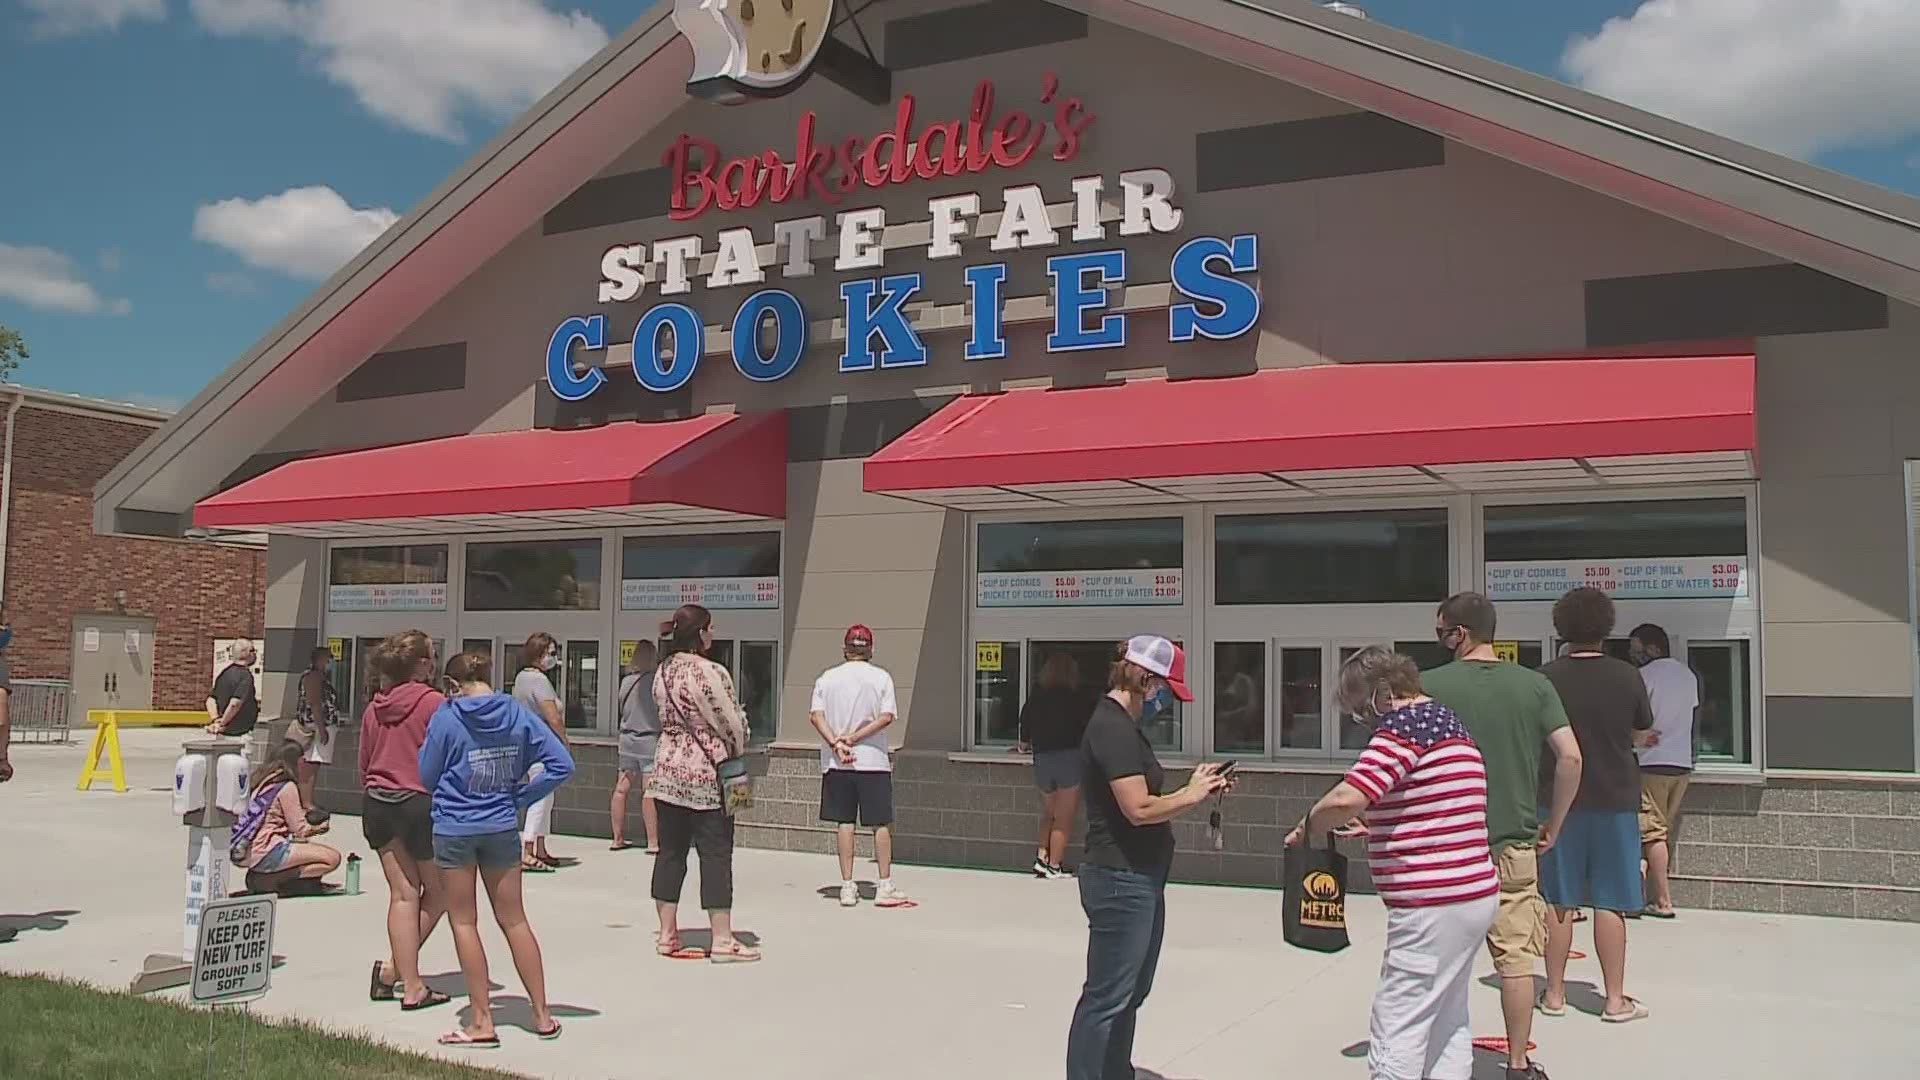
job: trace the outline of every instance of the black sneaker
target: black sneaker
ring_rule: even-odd
[[[1052,876],[1052,869],[1044,857],[1037,856],[1030,869],[1034,876],[1045,879]]]
[[[1509,1065],[1505,1067],[1505,1074],[1506,1080],[1550,1080],[1547,1073],[1538,1063],[1529,1061],[1524,1069],[1514,1069]]]

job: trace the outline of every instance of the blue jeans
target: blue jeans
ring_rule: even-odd
[[[1165,922],[1165,883],[1147,875],[1084,863],[1078,871],[1078,885],[1089,925],[1087,978],[1069,1029],[1066,1080],[1133,1080],[1135,1073],[1131,1060],[1137,1013],[1150,992],[1163,941]]]

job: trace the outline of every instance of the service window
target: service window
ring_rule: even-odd
[[[1616,604],[1616,626],[1603,648],[1609,655],[1628,660],[1631,634],[1643,624],[1665,630],[1676,658],[1689,665],[1701,679],[1701,703],[1695,727],[1695,757],[1701,766],[1756,764],[1758,602],[1751,574],[1749,508],[1744,494],[1482,506],[1485,591],[1500,607],[1502,638],[1545,639],[1547,660],[1567,647],[1552,631],[1551,612],[1554,601],[1575,587],[1590,586],[1607,592]]]
[[[446,544],[333,547],[330,556],[328,610],[334,612],[443,611],[447,608],[449,548]]]
[[[601,585],[601,542],[598,538],[530,541],[470,543],[465,546],[465,609],[469,611],[592,611],[600,609]]]
[[[1216,603],[1222,605],[1293,605],[1421,603],[1443,599],[1449,594],[1448,511],[1442,508],[1352,512],[1327,512],[1219,517],[1215,523]]]

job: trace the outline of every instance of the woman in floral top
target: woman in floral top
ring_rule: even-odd
[[[660,836],[651,889],[659,912],[658,953],[671,957],[683,949],[676,917],[691,847],[699,852],[701,905],[709,915],[713,941],[708,956],[713,963],[740,963],[760,960],[759,952],[743,945],[733,936],[731,915],[734,820],[726,813],[717,765],[746,751],[749,724],[728,670],[705,656],[713,643],[712,614],[698,604],[679,608],[664,630],[671,655],[657,669],[653,687],[661,727],[654,771],[646,779],[646,794],[657,801]]]

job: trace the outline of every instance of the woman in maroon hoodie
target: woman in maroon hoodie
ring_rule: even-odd
[[[422,631],[412,630],[391,636],[373,651],[372,663],[382,685],[364,712],[359,747],[359,764],[365,790],[362,823],[366,840],[378,853],[390,892],[387,927],[392,959],[374,962],[369,995],[375,1000],[392,1000],[396,983],[401,984],[401,1009],[411,1011],[447,1003],[448,996],[425,986],[419,970],[419,951],[445,912],[440,874],[434,860],[430,795],[420,776],[418,761],[431,716],[446,698],[431,685],[437,667],[431,639]]]

